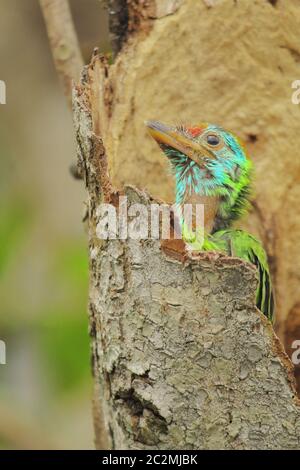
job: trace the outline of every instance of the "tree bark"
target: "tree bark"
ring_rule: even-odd
[[[77,89],[74,99],[77,135],[88,188],[89,240],[91,278],[89,302],[94,374],[97,389],[95,422],[99,421],[99,409],[107,431],[107,444],[110,449],[289,449],[300,447],[300,409],[295,389],[292,366],[270,324],[255,306],[256,269],[242,261],[217,254],[190,255],[174,247],[174,241],[164,242],[157,240],[99,240],[96,233],[99,220],[99,205],[103,199],[117,205],[119,196],[100,174],[106,156],[101,142],[94,134],[91,125],[91,113],[85,106],[81,89]],[[148,206],[154,201],[149,195],[130,186],[121,193],[127,196],[129,203],[140,203]],[[103,430],[97,429],[96,441],[98,448],[103,448]]]
[[[115,106],[124,99],[117,77],[121,61],[132,57],[132,50],[126,46],[114,66],[108,66],[106,59],[95,54],[90,65],[84,72],[82,82],[74,90],[74,120],[78,145],[78,159],[88,192],[87,210],[90,262],[90,280],[89,303],[93,366],[95,381],[95,423],[97,448],[137,449],[297,449],[300,444],[300,408],[296,392],[292,365],[271,326],[255,305],[257,274],[253,266],[238,259],[215,254],[192,255],[185,252],[181,242],[152,240],[100,240],[97,235],[100,203],[109,202],[118,209],[120,195],[128,197],[128,204],[141,203],[148,207],[155,200],[146,192],[129,185],[117,187],[111,180],[119,153],[115,152],[112,140],[117,118]]]
[[[267,250],[275,289],[277,310],[275,330],[289,352],[300,326],[299,304],[300,220],[297,216],[300,197],[299,162],[300,135],[298,129],[300,118],[300,106],[292,103],[292,82],[299,77],[299,57],[300,3],[293,0],[277,1],[260,0],[252,3],[248,0],[195,0],[145,2],[128,0],[128,31],[123,36],[126,40],[113,65],[109,67],[105,91],[109,117],[102,133],[108,157],[112,181],[117,188],[129,183],[147,189],[155,196],[169,201],[173,200],[173,180],[168,176],[168,165],[157,146],[147,135],[143,122],[148,119],[157,119],[171,123],[181,121],[193,124],[202,121],[217,123],[232,131],[244,140],[255,166],[254,201],[252,213],[241,226],[260,238]],[[292,321],[294,326],[293,337],[287,327]]]
[[[261,236],[268,251],[276,291],[278,316],[277,329],[289,352],[293,353],[291,345],[300,331],[298,276],[300,228],[295,216],[300,196],[298,146],[299,107],[292,105],[290,84],[298,77],[300,52],[299,47],[300,7],[296,1],[201,0],[108,0],[115,58],[112,65],[96,51],[73,94],[74,118],[78,148],[78,166],[88,191],[87,210],[90,256],[90,327],[95,388],[94,411],[97,448],[140,449],[219,449],[298,448],[300,443],[299,401],[296,395],[293,368],[271,326],[255,306],[256,270],[240,260],[215,254],[188,255],[179,242],[152,240],[98,240],[99,204],[110,201],[117,209],[120,195],[126,195],[129,202],[141,202],[147,207],[155,200],[146,192],[129,185],[148,186],[155,197],[172,199],[173,183],[166,176],[166,164],[154,143],[146,135],[142,120],[152,118],[178,122],[178,116],[191,124],[201,120],[221,123],[244,138],[255,161],[257,172],[257,188],[254,209],[247,227]],[[82,64],[67,2],[40,0],[45,16],[56,67],[64,82],[66,96]]]

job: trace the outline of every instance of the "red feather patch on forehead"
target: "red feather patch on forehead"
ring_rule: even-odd
[[[206,126],[200,125],[202,126],[197,126],[187,127],[187,130],[192,137],[196,137],[200,135],[206,128],[208,126]]]

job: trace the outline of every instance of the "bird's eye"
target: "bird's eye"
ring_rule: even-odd
[[[213,146],[217,146],[220,142],[220,140],[218,136],[213,134],[209,134],[208,136],[207,134],[206,140],[209,145]]]

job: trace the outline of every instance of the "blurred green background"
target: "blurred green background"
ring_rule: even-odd
[[[90,367],[87,312],[88,276],[86,238],[81,220],[85,195],[83,184],[72,179],[68,169],[75,156],[75,144],[71,118],[54,68],[38,0],[0,0],[0,79],[7,83],[7,105],[0,105],[0,204],[1,208],[0,227],[0,309],[0,340],[6,341],[7,365],[0,365],[0,449],[68,449],[93,448],[93,432],[91,410],[92,383]],[[109,50],[107,16],[98,0],[69,0],[85,60],[88,63],[93,48],[97,46],[103,51]]]

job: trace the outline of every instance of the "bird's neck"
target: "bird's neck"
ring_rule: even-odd
[[[212,178],[208,178],[204,176],[199,168],[195,166],[188,175],[183,166],[183,171],[176,172],[176,203],[180,206],[189,203],[204,204],[204,218],[205,232],[209,233],[228,228],[238,219],[246,213],[250,206],[249,200],[251,193],[251,163],[248,159],[241,168],[240,166],[233,176],[229,173],[232,178],[228,179],[225,184],[218,181],[216,175]]]
[[[211,233],[214,227],[217,214],[220,202],[219,196],[207,196],[195,193],[191,193],[184,198],[183,204],[192,204],[193,208],[195,208],[196,204],[203,205],[204,213],[204,229],[207,234]]]

